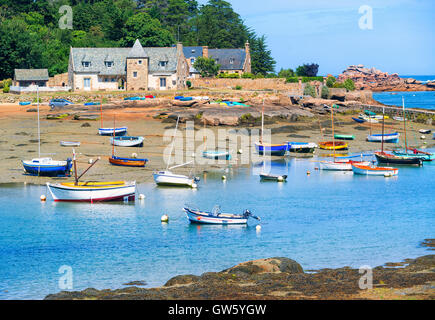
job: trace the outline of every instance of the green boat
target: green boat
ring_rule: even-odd
[[[340,140],[353,140],[355,139],[354,135],[340,134],[334,134],[334,138]]]

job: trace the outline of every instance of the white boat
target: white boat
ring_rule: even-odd
[[[322,161],[319,163],[319,167],[321,170],[342,171],[352,171],[352,163],[355,163],[368,166],[369,164],[370,166],[370,162],[366,161],[356,161],[348,160],[346,161]]]
[[[115,181],[113,182],[78,182],[77,184],[73,182],[69,183],[47,183],[48,189],[54,201],[90,202],[109,201],[121,201],[134,200],[136,191],[136,182]]]
[[[352,164],[352,170],[354,174],[364,175],[385,176],[394,176],[398,174],[398,170],[397,168],[389,167],[366,166],[356,164]]]
[[[405,120],[404,117],[398,116],[394,116],[393,118],[394,120],[403,122]]]
[[[196,180],[195,178],[184,175],[175,174],[168,170],[164,171],[157,171],[153,173],[153,177],[157,185],[175,186],[179,186],[190,187],[194,188],[198,185],[196,185]]]
[[[76,147],[80,146],[81,143],[80,142],[70,141],[60,141],[60,145],[66,147]]]
[[[213,159],[221,159],[230,160],[231,158],[231,156],[228,151],[220,150],[213,151],[211,150],[207,150],[203,152],[203,156],[204,158]]]
[[[368,116],[363,114],[361,114],[360,113],[359,118],[365,120],[366,122],[373,123],[379,123],[378,119],[371,117]]]
[[[122,136],[120,137],[114,137],[116,138],[111,137],[110,140],[111,145],[113,145],[123,147],[130,147],[141,146],[143,145],[144,137],[140,136]]]
[[[367,141],[372,142],[383,142],[381,141],[388,143],[396,143],[399,141],[400,133],[396,132],[395,133],[387,134],[371,134],[367,136]]]
[[[117,136],[121,136],[126,134],[127,132],[127,127],[119,127],[115,128],[111,127],[113,128],[99,128],[99,135],[108,136],[114,135]]]
[[[190,208],[186,207],[182,209],[186,213],[187,217],[191,223],[210,224],[218,224],[222,225],[237,224],[247,224],[249,217],[260,220],[260,218],[253,215],[249,210],[245,210],[242,215],[227,213],[220,213],[220,206],[215,206],[212,212],[204,212],[197,209]]]

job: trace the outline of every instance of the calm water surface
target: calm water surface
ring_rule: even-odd
[[[374,99],[386,105],[402,106],[402,97],[404,97],[405,105],[406,108],[417,108],[435,110],[435,91],[420,91],[416,92],[385,92],[373,93],[373,99]]]
[[[0,299],[39,299],[50,293],[58,292],[59,268],[63,265],[72,266],[74,291],[89,287],[102,288],[120,288],[128,281],[145,280],[149,287],[162,285],[170,278],[179,274],[200,274],[207,271],[219,271],[246,260],[278,256],[288,257],[296,260],[306,269],[326,267],[376,265],[429,254],[418,243],[425,238],[434,237],[435,225],[434,203],[435,163],[425,163],[423,168],[401,167],[396,178],[354,176],[350,173],[336,172],[320,172],[314,169],[316,164],[308,160],[289,159],[273,163],[272,172],[289,175],[287,183],[260,182],[258,175],[262,164],[244,169],[234,169],[201,179],[199,190],[157,187],[152,184],[139,185],[138,191],[146,195],[146,200],[128,204],[75,204],[47,202],[41,203],[38,196],[47,192],[44,186],[0,187]],[[186,202],[208,210],[219,203],[224,211],[241,213],[246,207],[262,218],[260,233],[255,230],[256,220],[250,220],[250,226],[200,226],[190,225],[181,209]],[[170,217],[170,224],[162,224],[159,217],[166,212]],[[220,178],[223,173],[229,177],[225,183]]]

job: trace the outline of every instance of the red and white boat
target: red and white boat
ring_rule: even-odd
[[[352,164],[357,164],[361,165],[368,166],[371,164],[369,161],[362,161],[345,160],[341,161],[322,161],[319,163],[319,167],[321,170],[342,171],[352,171]]]
[[[352,164],[352,169],[354,174],[365,175],[386,176],[394,176],[398,174],[398,170],[397,168],[389,167],[367,166],[358,164]]]
[[[101,182],[55,183],[56,184],[48,183],[47,184],[48,189],[54,201],[86,202],[115,201],[127,201],[135,199],[136,187],[136,182],[113,181],[111,182]]]

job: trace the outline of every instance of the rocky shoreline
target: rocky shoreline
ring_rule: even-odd
[[[273,300],[318,299],[325,300],[329,299],[350,300],[358,299],[385,300],[431,300],[435,299],[435,255],[428,255],[413,259],[407,259],[399,263],[387,263],[383,266],[379,266],[372,269],[372,288],[359,287],[365,272],[360,273],[358,269],[347,267],[333,269],[309,270],[304,271],[300,264],[291,259],[283,257],[276,257],[245,262],[220,272],[207,272],[199,276],[195,275],[182,275],[171,278],[164,286],[156,288],[141,288],[137,286],[128,286],[124,288],[115,290],[99,290],[91,288],[82,291],[72,292],[64,291],[46,296],[46,300],[156,300],[221,300],[250,299]],[[433,245],[433,239],[427,239]]]

